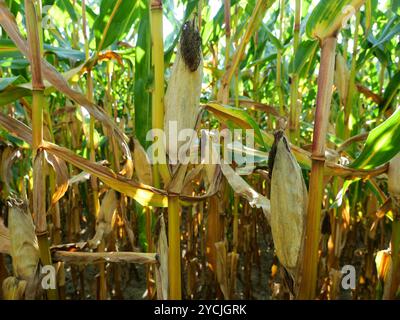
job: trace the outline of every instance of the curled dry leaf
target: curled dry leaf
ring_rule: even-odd
[[[16,137],[25,141],[29,144],[32,144],[32,133],[31,128],[30,128],[26,125],[20,121],[17,120],[7,115],[0,113],[0,125],[4,128],[11,134]]]
[[[48,142],[43,142],[42,148],[81,169],[97,177],[113,189],[121,193],[123,193],[134,199],[144,206],[166,207],[168,204],[168,199],[164,191],[159,189],[130,180],[125,177],[118,174],[107,168],[92,162],[77,155],[70,150]]]
[[[150,161],[146,152],[140,143],[137,139],[133,139],[134,141],[134,147],[133,158],[135,171],[138,178],[139,182],[149,185],[153,185],[152,169],[150,163]]]
[[[11,180],[10,178],[11,168],[13,164],[16,159],[21,157],[21,153],[20,150],[9,147],[8,147],[3,150],[1,157],[1,179],[4,183],[9,193],[11,190],[11,185],[10,187]]]
[[[226,178],[228,182],[234,191],[236,193],[244,197],[249,203],[253,207],[261,208],[269,223],[271,219],[271,210],[270,201],[264,196],[255,191],[252,187],[248,185],[246,181],[241,177],[228,165],[221,161],[221,165],[220,165],[222,172]]]
[[[72,164],[82,170],[97,177],[103,182],[115,190],[128,196],[134,199],[144,206],[167,207],[168,203],[168,199],[166,191],[162,190],[140,183],[134,181],[114,172],[98,163],[95,163],[77,155],[68,149],[43,140],[42,148],[61,159]],[[31,144],[32,138],[31,129],[21,122],[13,118],[0,113],[0,125],[7,129],[13,135]],[[181,194],[182,200],[194,202],[201,201],[216,193],[217,187],[220,181],[220,172],[218,168],[213,177],[211,183],[205,195],[197,196]],[[185,176],[183,174],[182,182]]]
[[[103,239],[109,235],[112,230],[113,222],[115,215],[117,207],[117,199],[116,194],[113,189],[108,190],[103,199],[101,205],[98,217],[97,218],[96,231],[95,235],[92,239],[87,242],[91,248],[97,248]]]
[[[161,215],[159,219],[160,227],[157,244],[157,250],[159,263],[157,266],[156,278],[157,290],[157,295],[159,300],[167,300],[168,298],[169,285],[168,284],[168,244],[166,232],[166,228],[163,215]]]
[[[194,194],[195,192],[193,185],[193,184],[202,180],[204,171],[202,166],[204,165],[200,164],[195,166],[186,174],[183,184],[182,193],[187,194]]]
[[[49,153],[45,152],[45,157],[46,161],[50,164],[56,174],[56,182],[57,188],[52,196],[51,205],[55,205],[65,194],[68,189],[69,184],[68,181],[69,176],[68,173],[68,169],[66,163],[61,159]]]

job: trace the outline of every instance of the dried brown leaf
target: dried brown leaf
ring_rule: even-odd
[[[78,264],[89,264],[103,262],[122,262],[144,264],[153,264],[157,262],[156,255],[155,253],[124,252],[75,252],[61,251],[57,251],[53,253],[53,261],[62,261],[67,263]]]
[[[157,265],[156,279],[157,289],[157,295],[159,300],[168,300],[168,294],[169,289],[168,280],[169,279],[168,272],[168,243],[166,233],[166,228],[163,215],[161,214],[159,224],[160,222],[160,232],[158,237],[157,246],[157,251],[158,255],[159,265]]]
[[[69,179],[68,168],[65,162],[61,159],[49,153],[45,152],[45,158],[47,162],[51,165],[56,174],[56,182],[57,188],[52,196],[51,205],[54,206],[65,194],[68,189],[69,183]]]
[[[97,216],[96,232],[94,236],[88,243],[91,248],[97,248],[103,239],[108,236],[112,230],[113,220],[114,215],[115,215],[118,203],[117,204],[117,199],[115,191],[111,189],[107,191],[102,201],[98,217]]]
[[[121,193],[123,193],[131,197],[144,206],[166,207],[168,204],[168,199],[164,191],[153,187],[132,181],[123,176],[117,174],[110,169],[92,162],[77,155],[70,150],[48,142],[43,142],[42,148],[64,160],[85,171],[90,173],[98,178],[113,189]]]
[[[270,202],[266,197],[260,194],[247,184],[247,182],[234,171],[230,166],[226,164],[222,161],[220,166],[222,171],[228,182],[236,194],[243,196],[249,203],[253,207],[261,208],[269,223],[270,221],[270,217],[271,213]]]
[[[8,147],[3,150],[1,157],[1,179],[4,183],[6,187],[8,194],[11,190],[11,185],[10,187],[11,179],[11,168],[13,164],[16,159],[21,157],[21,153],[19,149],[15,149],[10,147]]]
[[[150,161],[146,152],[140,143],[137,139],[133,139],[134,141],[134,147],[133,158],[135,171],[138,178],[139,182],[149,185],[153,185],[152,169],[150,163]]]

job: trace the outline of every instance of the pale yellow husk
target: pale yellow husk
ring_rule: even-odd
[[[400,202],[400,153],[398,153],[390,162],[388,172],[388,190],[393,199],[399,206]]]
[[[29,280],[35,274],[39,260],[39,249],[31,214],[28,211],[27,207],[20,202],[18,204],[15,200],[9,209],[9,219],[8,225],[10,234],[11,246],[11,251],[14,273],[19,279]]]
[[[5,300],[19,300],[23,299],[24,293],[27,285],[27,281],[23,280],[18,280],[17,278],[13,277],[8,277],[3,281],[2,288],[3,292],[3,296]]]
[[[177,129],[176,134],[178,134],[184,129],[194,129],[199,109],[203,70],[203,60],[202,58],[199,66],[196,71],[191,72],[185,64],[179,48],[172,69],[170,78],[168,82],[168,86],[165,97],[165,106],[164,125],[167,141],[167,152],[170,158],[172,157],[177,159],[178,155],[179,147],[183,145],[185,141],[176,142],[176,138],[169,141],[168,137],[175,130],[170,130],[170,121],[176,121],[177,125]]]
[[[349,83],[350,73],[345,60],[343,56],[339,53],[337,53],[336,58],[335,76],[334,78],[335,86],[337,87],[342,105],[345,105],[347,99]]]
[[[281,263],[293,276],[296,273],[298,260],[300,253],[302,244],[303,232],[305,225],[305,217],[307,209],[307,191],[300,167],[291,153],[287,148],[284,142],[285,136],[277,143],[277,150],[272,173],[271,186],[271,227],[276,253]]]

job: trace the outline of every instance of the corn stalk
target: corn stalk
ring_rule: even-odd
[[[25,6],[28,36],[28,43],[30,51],[29,59],[32,71],[32,136],[33,164],[33,213],[35,218],[36,232],[38,239],[40,254],[40,258],[43,265],[51,265],[52,263],[49,248],[49,243],[46,216],[46,198],[44,168],[44,155],[40,148],[43,141],[43,107],[45,103],[43,76],[42,78],[39,30],[40,26],[38,24],[36,10],[32,0],[25,0]],[[57,290],[48,290],[47,295],[49,299],[57,299]]]
[[[290,96],[290,108],[289,127],[290,139],[292,143],[296,144],[300,137],[300,127],[299,120],[301,109],[301,105],[298,100],[299,96],[299,76],[295,70],[291,77]],[[300,34],[301,12],[301,0],[296,0],[295,7],[295,15],[293,37],[293,67],[294,65],[298,47],[300,40]]]
[[[312,164],[309,187],[312,192],[309,192],[308,209],[306,223],[306,232],[303,256],[302,269],[302,277],[300,285],[299,299],[314,299],[316,292],[318,257],[318,250],[320,235],[321,207],[323,196],[323,185],[325,158],[325,146],[332,94],[336,41],[336,37],[329,37],[321,41],[321,58],[318,82],[317,109],[316,109],[314,130],[312,152]]]

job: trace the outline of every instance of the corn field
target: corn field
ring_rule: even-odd
[[[184,300],[295,300],[391,300],[400,299],[400,65],[400,0],[209,0],[0,0],[0,299],[11,300],[104,300],[115,299]]]

